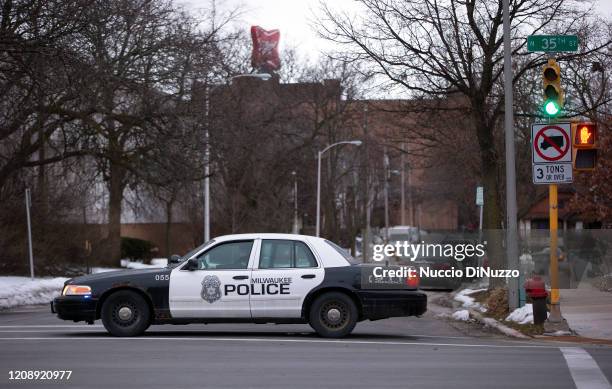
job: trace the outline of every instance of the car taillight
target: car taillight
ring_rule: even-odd
[[[408,287],[414,289],[418,288],[420,282],[419,277],[416,271],[416,269],[413,273],[412,271],[411,273],[406,279],[406,283]]]

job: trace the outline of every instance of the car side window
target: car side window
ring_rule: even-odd
[[[259,269],[278,268],[309,268],[318,266],[316,260],[310,249],[302,242],[289,240],[263,240],[262,242],[259,263]]]
[[[253,240],[249,240],[245,241],[237,241],[222,243],[214,247],[197,257],[198,269],[203,270],[228,269],[245,269],[247,268],[253,244]]]

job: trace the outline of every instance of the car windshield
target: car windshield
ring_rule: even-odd
[[[209,240],[209,241],[195,248],[187,253],[181,257],[181,260],[177,263],[169,263],[168,266],[172,268],[177,266],[185,261],[201,250],[215,242],[214,240]]]
[[[324,241],[340,254],[342,255],[344,259],[348,261],[351,264],[358,264],[359,262],[346,250],[342,248],[336,244],[328,240]]]

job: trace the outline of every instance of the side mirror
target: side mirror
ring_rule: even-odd
[[[176,264],[181,262],[182,257],[176,254],[170,256],[169,261],[170,264]]]
[[[198,262],[197,258],[192,258],[190,259],[189,259],[187,264],[185,269],[191,271],[199,269],[198,268]]]

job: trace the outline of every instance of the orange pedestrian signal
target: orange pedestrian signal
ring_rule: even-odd
[[[573,151],[573,160],[574,170],[581,171],[590,171],[594,169],[596,165],[598,152],[597,139],[597,126],[595,123],[587,122],[574,122],[572,125]]]
[[[579,127],[579,144],[582,145],[592,145],[594,142],[594,138],[593,134],[592,129],[585,125]]]

